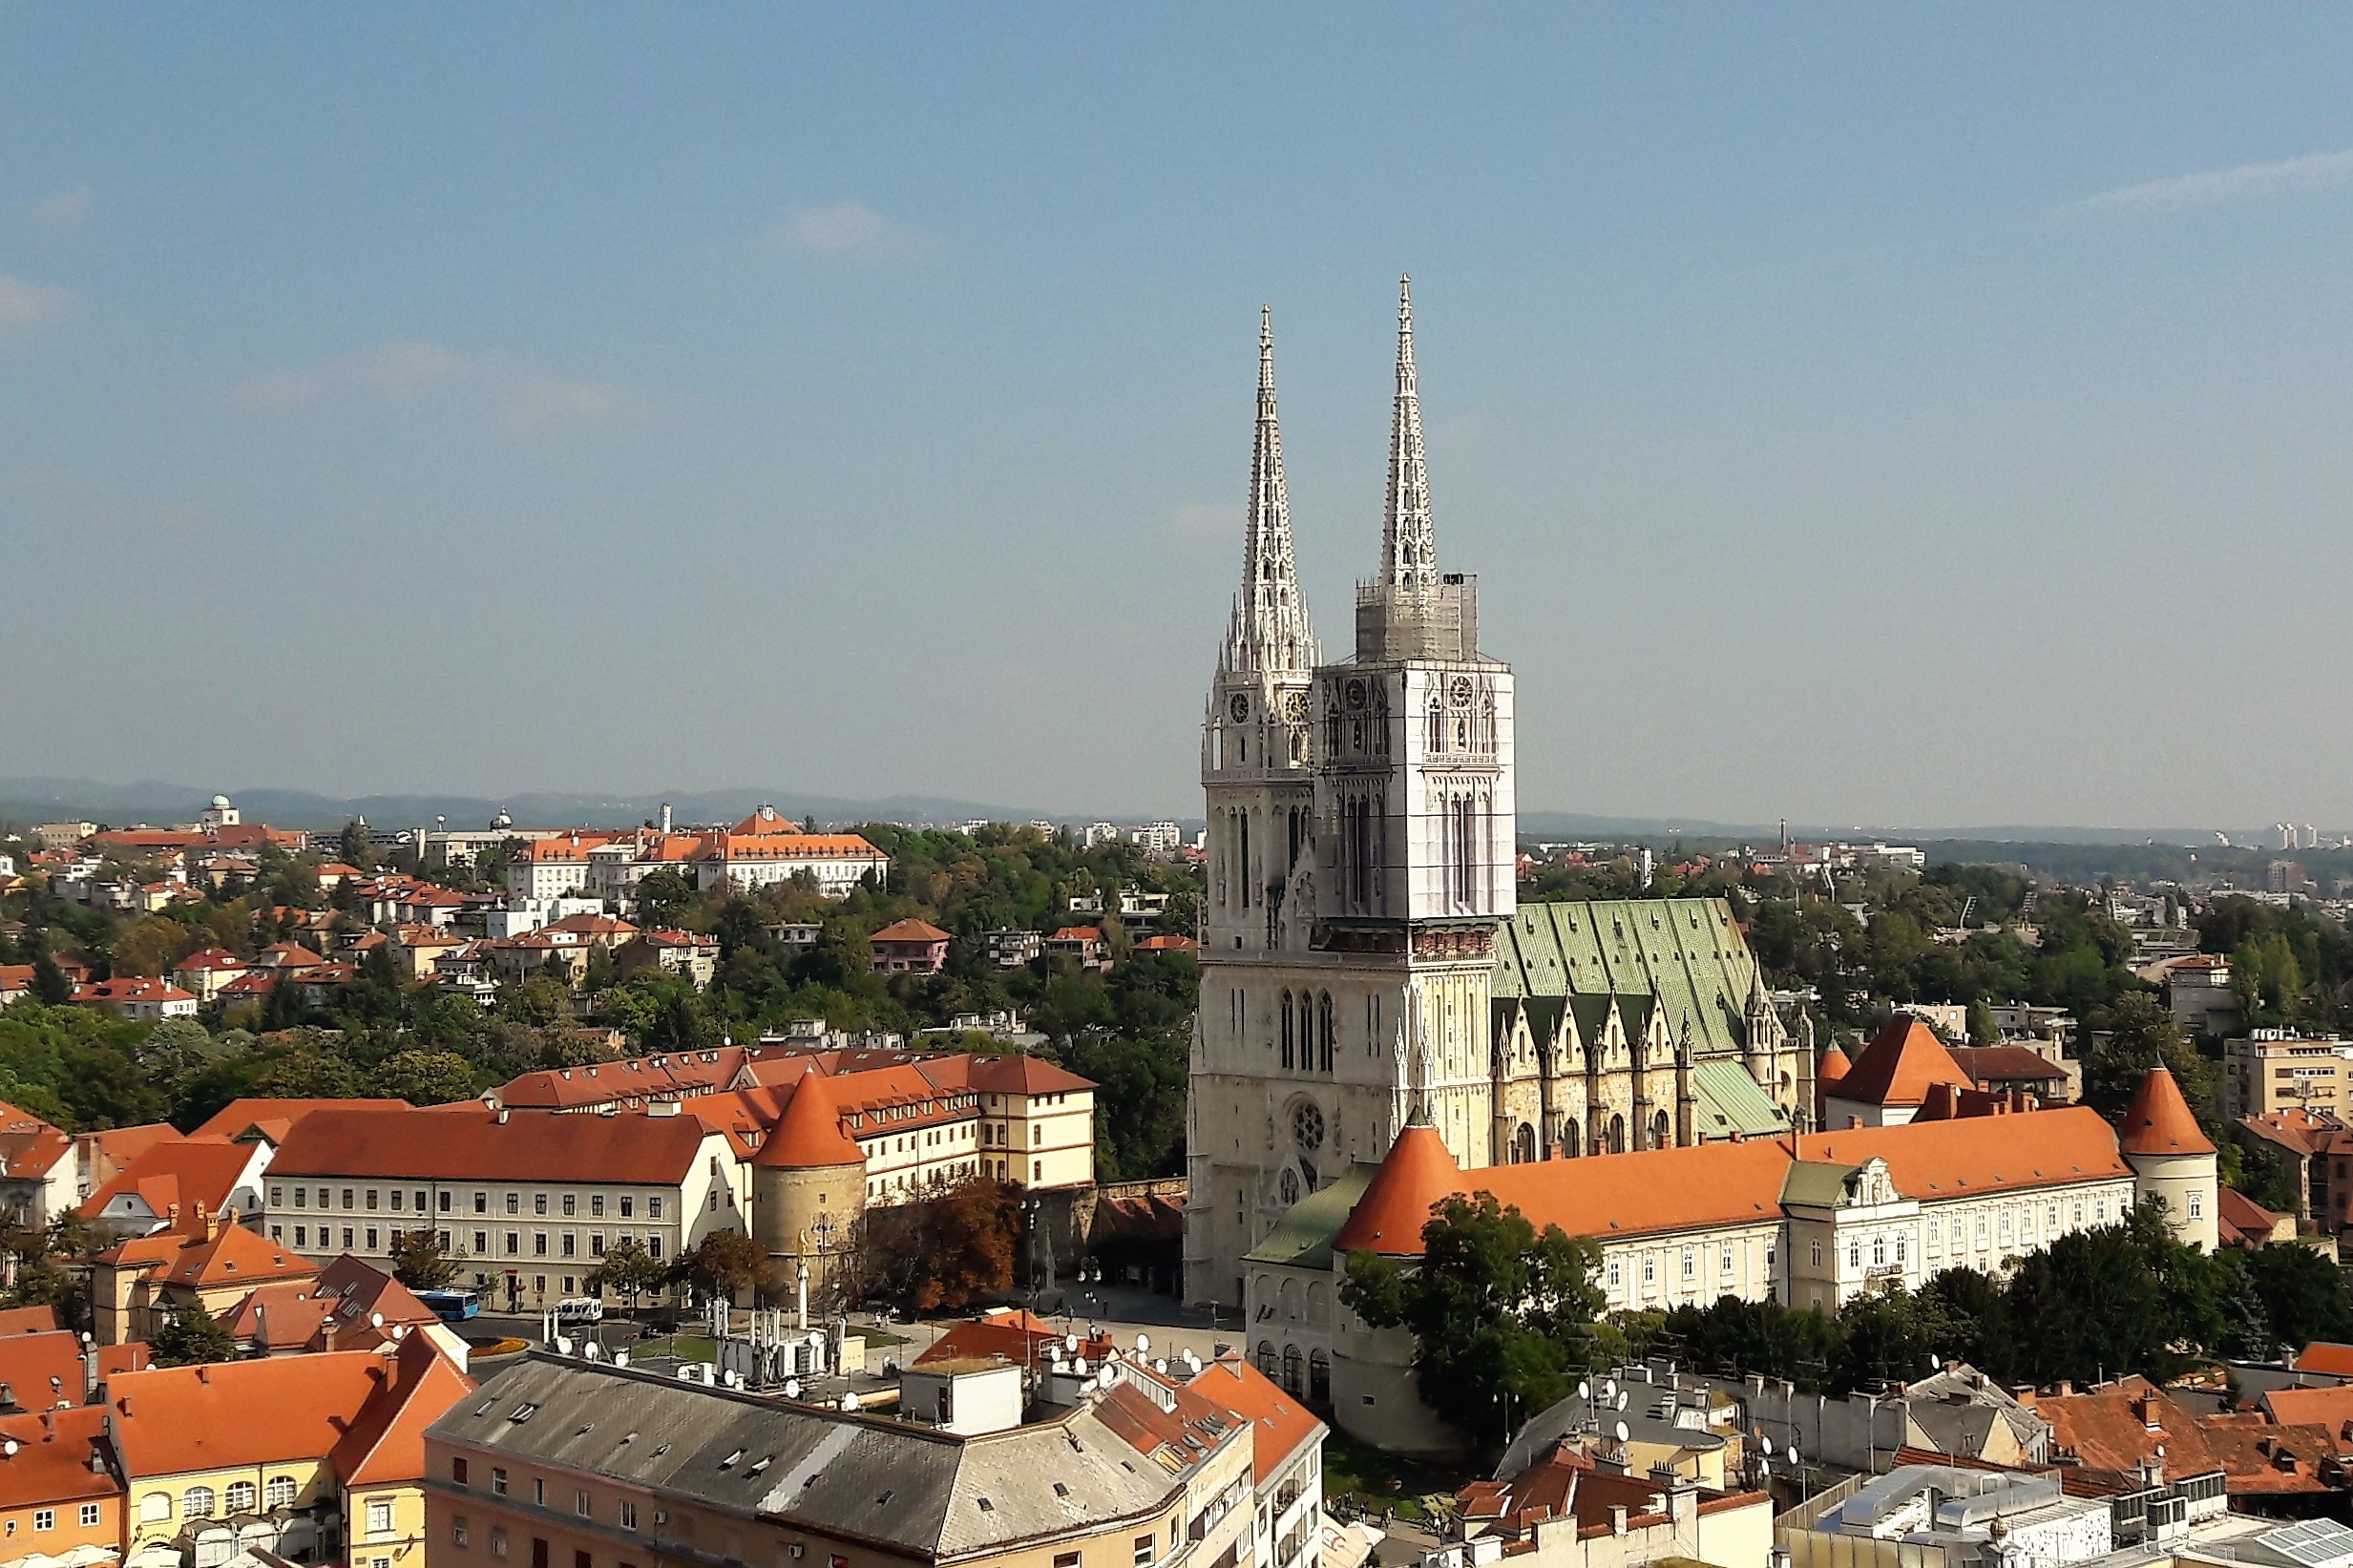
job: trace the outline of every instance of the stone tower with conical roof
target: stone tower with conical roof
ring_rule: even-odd
[[[2200,1127],[2170,1071],[2160,1065],[2147,1073],[2119,1123],[2120,1150],[2134,1172],[2136,1194],[2163,1200],[2167,1222],[2180,1241],[2211,1252],[2218,1245],[2218,1159],[2216,1149]]]
[[[1490,980],[1496,928],[1516,907],[1511,671],[1478,651],[1475,580],[1439,569],[1419,403],[1409,285],[1400,287],[1395,395],[1377,575],[1357,587],[1354,658],[1323,662],[1295,583],[1273,393],[1271,334],[1262,316],[1259,402],[1242,586],[1212,687],[1202,749],[1209,855],[1188,1125],[1187,1301],[1240,1305],[1244,1258],[1286,1211],[1356,1162],[1378,1163],[1411,1118],[1421,1116],[1464,1167],[1498,1161],[1489,1055]]]
[[[796,1083],[781,1119],[753,1155],[753,1233],[766,1261],[758,1289],[763,1299],[775,1304],[794,1300],[801,1268],[809,1268],[811,1304],[830,1305],[841,1295],[865,1211],[866,1163],[858,1144],[842,1129],[840,1111],[824,1075],[813,1068]]]

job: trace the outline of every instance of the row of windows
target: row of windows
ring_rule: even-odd
[[[340,1189],[341,1209],[376,1211],[382,1196],[389,1212],[404,1212],[404,1200],[412,1200],[412,1210],[420,1215],[429,1211],[429,1192],[425,1189],[344,1188]],[[335,1208],[336,1189],[326,1186],[296,1185],[290,1188],[273,1184],[268,1191],[272,1208]],[[579,1194],[565,1191],[557,1197],[561,1216],[572,1217],[578,1213]],[[587,1195],[587,1213],[592,1217],[605,1216],[608,1198],[601,1192]],[[618,1213],[620,1218],[635,1218],[636,1194],[621,1194],[617,1197]],[[472,1196],[472,1211],[479,1216],[490,1212],[490,1193],[476,1190]],[[546,1192],[533,1194],[533,1213],[538,1217],[550,1214],[551,1196]],[[646,1197],[647,1218],[662,1219],[664,1199],[657,1193]],[[504,1194],[504,1212],[512,1216],[520,1214],[521,1194],[511,1191]],[[437,1193],[437,1212],[452,1213],[454,1194],[445,1189]]]
[[[222,1494],[208,1486],[191,1486],[178,1498],[179,1516],[192,1519],[214,1517],[217,1508],[230,1516],[256,1513],[257,1487],[250,1481],[231,1482]],[[271,1510],[293,1507],[300,1490],[292,1476],[270,1477],[258,1494],[263,1505]],[[148,1522],[170,1520],[174,1516],[174,1499],[169,1493],[156,1491],[143,1494],[140,1504],[140,1520]],[[83,1524],[96,1524],[95,1504],[84,1505]]]
[[[580,1257],[580,1234],[570,1230],[557,1234],[557,1250],[552,1253],[549,1232],[532,1232],[531,1257]],[[340,1245],[347,1250],[357,1246],[368,1252],[379,1251],[387,1234],[374,1227],[358,1228],[347,1226],[342,1228]],[[472,1231],[472,1256],[493,1256],[493,1233],[485,1230]],[[604,1257],[607,1246],[606,1234],[600,1231],[588,1233],[586,1257]],[[522,1257],[522,1232],[503,1232],[503,1256]],[[299,1223],[291,1226],[293,1246],[299,1249],[310,1246],[312,1227]],[[649,1233],[641,1239],[650,1258],[662,1258],[663,1243],[661,1233]],[[318,1246],[337,1245],[334,1227],[323,1224],[315,1227]],[[285,1243],[287,1226],[272,1223],[269,1233],[273,1242]],[[446,1251],[452,1246],[452,1233],[444,1229],[435,1234],[436,1244]],[[614,1235],[615,1244],[639,1239],[625,1232]]]
[[[52,1507],[33,1510],[31,1527],[36,1532],[47,1532],[56,1528],[56,1512]],[[101,1511],[99,1503],[88,1502],[79,1505],[78,1521],[82,1528],[94,1528],[101,1523]],[[15,1521],[10,1520],[8,1527],[10,1533],[13,1533]]]
[[[1679,1278],[1687,1286],[1698,1282],[1702,1268],[1702,1257],[1707,1248],[1697,1245],[1681,1247]],[[1718,1249],[1717,1275],[1726,1282],[1733,1279],[1737,1271],[1737,1245],[1724,1243]],[[1657,1285],[1660,1252],[1644,1252],[1640,1259],[1640,1282],[1648,1287]],[[1606,1281],[1609,1289],[1620,1289],[1624,1284],[1623,1259],[1612,1257],[1606,1264]],[[1777,1260],[1777,1246],[1768,1244],[1764,1256],[1765,1273],[1770,1279]]]

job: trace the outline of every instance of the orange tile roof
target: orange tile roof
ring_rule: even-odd
[[[1085,943],[1100,942],[1103,938],[1101,929],[1094,927],[1065,927],[1057,930],[1045,939],[1051,942],[1075,943]]]
[[[459,1400],[472,1393],[477,1385],[443,1357],[429,1336],[414,1332],[404,1339],[393,1358],[390,1379],[368,1401],[329,1455],[334,1470],[347,1489],[418,1482],[425,1476],[425,1431]]]
[[[283,1142],[288,1129],[313,1112],[331,1109],[410,1109],[409,1102],[395,1098],[335,1099],[247,1097],[234,1099],[193,1131],[192,1137],[241,1139],[249,1132],[257,1132],[273,1143]]]
[[[2348,1422],[2353,1422],[2353,1387],[2339,1386],[2323,1388],[2280,1388],[2262,1394],[2257,1402],[2276,1422],[2288,1425],[2299,1424],[2319,1425],[2331,1430],[2342,1430]]]
[[[816,1168],[855,1164],[863,1167],[864,1156],[858,1144],[842,1131],[841,1117],[823,1075],[814,1073],[804,1076],[792,1093],[774,1133],[763,1142],[753,1162],[763,1168]]]
[[[779,860],[883,859],[881,851],[860,835],[788,833],[747,835],[732,833],[718,837],[708,856],[723,860]]]
[[[1402,1256],[1418,1255],[1422,1250],[1422,1232],[1434,1204],[1465,1187],[1462,1171],[1434,1128],[1423,1122],[1414,1122],[1403,1129],[1335,1239],[1334,1247],[1341,1251],[1369,1250]]]
[[[1431,1206],[1451,1193],[1487,1191],[1537,1225],[1600,1239],[1779,1219],[1789,1166],[1796,1160],[1850,1166],[1882,1159],[1899,1192],[1925,1200],[2133,1177],[2108,1124],[2089,1107],[2065,1108],[1784,1138],[1760,1139],[1462,1171],[1426,1124],[1405,1128],[1335,1239],[1339,1250],[1368,1249],[1397,1256],[1417,1255]]]
[[[347,1253],[329,1262],[314,1280],[262,1285],[240,1300],[221,1320],[240,1341],[260,1340],[266,1350],[372,1348],[390,1340],[395,1328],[426,1327],[438,1321],[435,1314],[397,1279]]]
[[[1134,951],[1198,951],[1198,943],[1192,938],[1175,934],[1163,934],[1145,939],[1134,944]]]
[[[1899,1014],[1879,1034],[1838,1084],[1837,1098],[1864,1104],[1907,1106],[1922,1103],[1931,1083],[1949,1083],[1963,1087],[1972,1087],[1970,1077],[1923,1022],[1911,1014]]]
[[[125,1476],[135,1481],[205,1470],[231,1469],[290,1460],[324,1459],[333,1453],[370,1399],[390,1376],[381,1357],[368,1350],[225,1362],[205,1367],[154,1368],[113,1378],[109,1390],[116,1446]]]
[[[2353,1377],[2353,1345],[2334,1342],[2314,1342],[2306,1347],[2293,1364],[2296,1370],[2321,1374]]]
[[[242,972],[251,967],[249,962],[217,947],[200,950],[186,956],[173,966],[173,972],[178,973],[185,972]]]
[[[1036,1096],[1040,1094],[1093,1091],[1099,1085],[1048,1061],[1032,1056],[977,1054],[962,1056],[964,1081],[980,1092]],[[945,1071],[956,1057],[940,1063],[944,1075],[936,1080],[946,1084]]]
[[[241,1223],[214,1219],[200,1220],[185,1214],[175,1225],[146,1236],[128,1239],[97,1256],[99,1263],[147,1275],[154,1283],[196,1289],[313,1277],[318,1266],[300,1254],[265,1240]]]
[[[75,1371],[74,1408],[0,1418],[0,1435],[13,1442],[14,1453],[5,1461],[5,1504],[9,1509],[119,1499],[122,1489],[108,1465],[92,1465],[93,1455],[107,1451],[107,1406],[79,1406],[79,1371]]]
[[[35,965],[0,965],[0,996],[31,992],[33,984]]]
[[[2197,1415],[2136,1374],[2081,1393],[2027,1396],[2025,1403],[2052,1426],[2055,1444],[2065,1452],[2063,1460],[2090,1472],[2127,1475],[2161,1454],[2163,1474],[2169,1480],[2222,1470],[2230,1495],[2315,1493],[2329,1490],[2318,1474],[2321,1461],[2334,1455],[2335,1441],[2329,1431],[2306,1425],[2277,1425],[2258,1414]],[[2275,1455],[2283,1453],[2296,1456],[2295,1469],[2281,1469]]]
[[[84,1400],[82,1348],[78,1335],[69,1329],[51,1330],[0,1336],[0,1382],[10,1389],[17,1405],[25,1410],[48,1410],[59,1404],[77,1405]],[[5,1472],[0,1472],[0,1483],[8,1478]],[[0,1496],[0,1505],[10,1500]]]
[[[78,1206],[81,1215],[97,1219],[116,1196],[132,1191],[158,1216],[166,1216],[175,1205],[189,1214],[200,1203],[208,1213],[218,1213],[230,1202],[240,1179],[255,1157],[251,1147],[210,1136],[162,1139],[146,1147]]]
[[[60,1328],[54,1307],[47,1306],[0,1308],[0,1336],[45,1332]]]
[[[908,918],[891,924],[873,932],[869,941],[874,943],[905,943],[927,944],[952,940],[950,933],[918,918]]]
[[[1303,1405],[1233,1351],[1209,1364],[1185,1387],[1216,1406],[1231,1411],[1252,1425],[1254,1479],[1261,1486],[1306,1443],[1322,1432],[1323,1424]]]
[[[0,1175],[18,1180],[45,1179],[73,1149],[72,1137],[41,1118],[0,1100]]]
[[[2129,1153],[2143,1155],[2192,1154],[2215,1154],[2215,1147],[2204,1136],[2171,1073],[2160,1064],[2146,1074],[2122,1119],[2122,1147]]]
[[[496,1112],[471,1101],[448,1106],[410,1110],[320,1110],[294,1125],[272,1162],[269,1175],[536,1181],[575,1181],[585,1171],[620,1184],[672,1185],[685,1179],[713,1129],[697,1118],[628,1112],[608,1116],[561,1115],[543,1111]]]

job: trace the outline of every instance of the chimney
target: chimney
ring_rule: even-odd
[[[1612,1536],[1623,1537],[1628,1534],[1628,1508],[1623,1504],[1611,1506],[1609,1512]]]
[[[509,1118],[509,1112],[504,1106],[500,1106],[495,1112],[495,1122],[499,1125],[507,1124]]]
[[[1861,1118],[1858,1115],[1851,1114],[1846,1118],[1845,1130],[1859,1130],[1863,1125]]]

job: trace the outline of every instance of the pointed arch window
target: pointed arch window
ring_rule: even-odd
[[[1335,1034],[1333,998],[1327,990],[1319,994],[1317,1003],[1320,1071],[1330,1075],[1334,1070]]]
[[[1293,1022],[1292,1008],[1292,993],[1286,989],[1280,995],[1279,1009],[1280,1064],[1285,1071],[1293,1067],[1294,1050]]]

